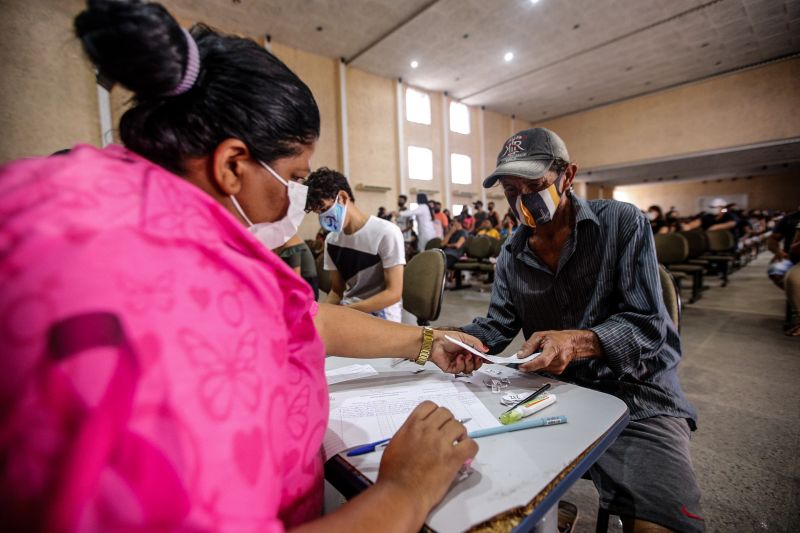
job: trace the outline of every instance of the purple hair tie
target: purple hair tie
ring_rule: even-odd
[[[193,87],[197,79],[200,69],[199,51],[196,42],[187,30],[181,28],[185,36],[188,50],[188,57],[186,67],[182,78],[180,82],[175,88],[168,92],[165,96],[175,96],[183,94]]]

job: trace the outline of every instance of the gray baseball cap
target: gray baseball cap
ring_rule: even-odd
[[[544,175],[556,159],[570,162],[566,146],[562,139],[555,133],[545,128],[534,128],[520,131],[505,142],[497,158],[497,167],[483,182],[483,188],[492,187],[501,176],[513,176],[531,179],[538,179]]]

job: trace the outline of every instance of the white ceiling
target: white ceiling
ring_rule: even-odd
[[[180,16],[222,24],[226,30],[269,35],[276,41],[322,55],[345,58],[350,65],[389,78],[401,77],[412,85],[449,94],[469,104],[534,121],[570,113],[794,54],[800,52],[800,0],[540,0],[535,4],[528,0],[164,0],[164,4]],[[516,55],[508,64],[501,57],[509,50]],[[411,59],[419,61],[418,69],[410,69]]]

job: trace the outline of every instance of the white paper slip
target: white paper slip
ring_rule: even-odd
[[[482,353],[471,346],[445,334],[446,339],[466,349],[472,353],[486,360],[496,364],[509,364],[514,363],[518,364],[525,363],[534,359],[541,355],[541,352],[537,352],[524,358],[518,358],[514,355],[508,356],[506,357],[489,355]]]
[[[379,374],[371,365],[365,364],[354,364],[331,370],[326,370],[326,379],[328,384],[331,385],[361,378],[377,375]]]

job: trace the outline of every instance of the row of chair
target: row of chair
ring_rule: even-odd
[[[690,279],[692,284],[692,296],[689,303],[697,301],[701,296],[704,289],[704,275],[718,275],[724,288],[728,283],[729,274],[742,263],[736,251],[736,240],[732,233],[726,230],[708,231],[695,230],[683,232],[655,235],[655,244],[658,261],[667,267],[680,285],[683,280]]]
[[[481,272],[488,273],[490,282],[494,280],[495,258],[499,255],[506,238],[498,239],[481,235],[467,237],[464,255],[453,267],[457,289],[464,288],[462,272]],[[442,239],[436,238],[429,241],[426,245],[426,250],[442,248]]]

